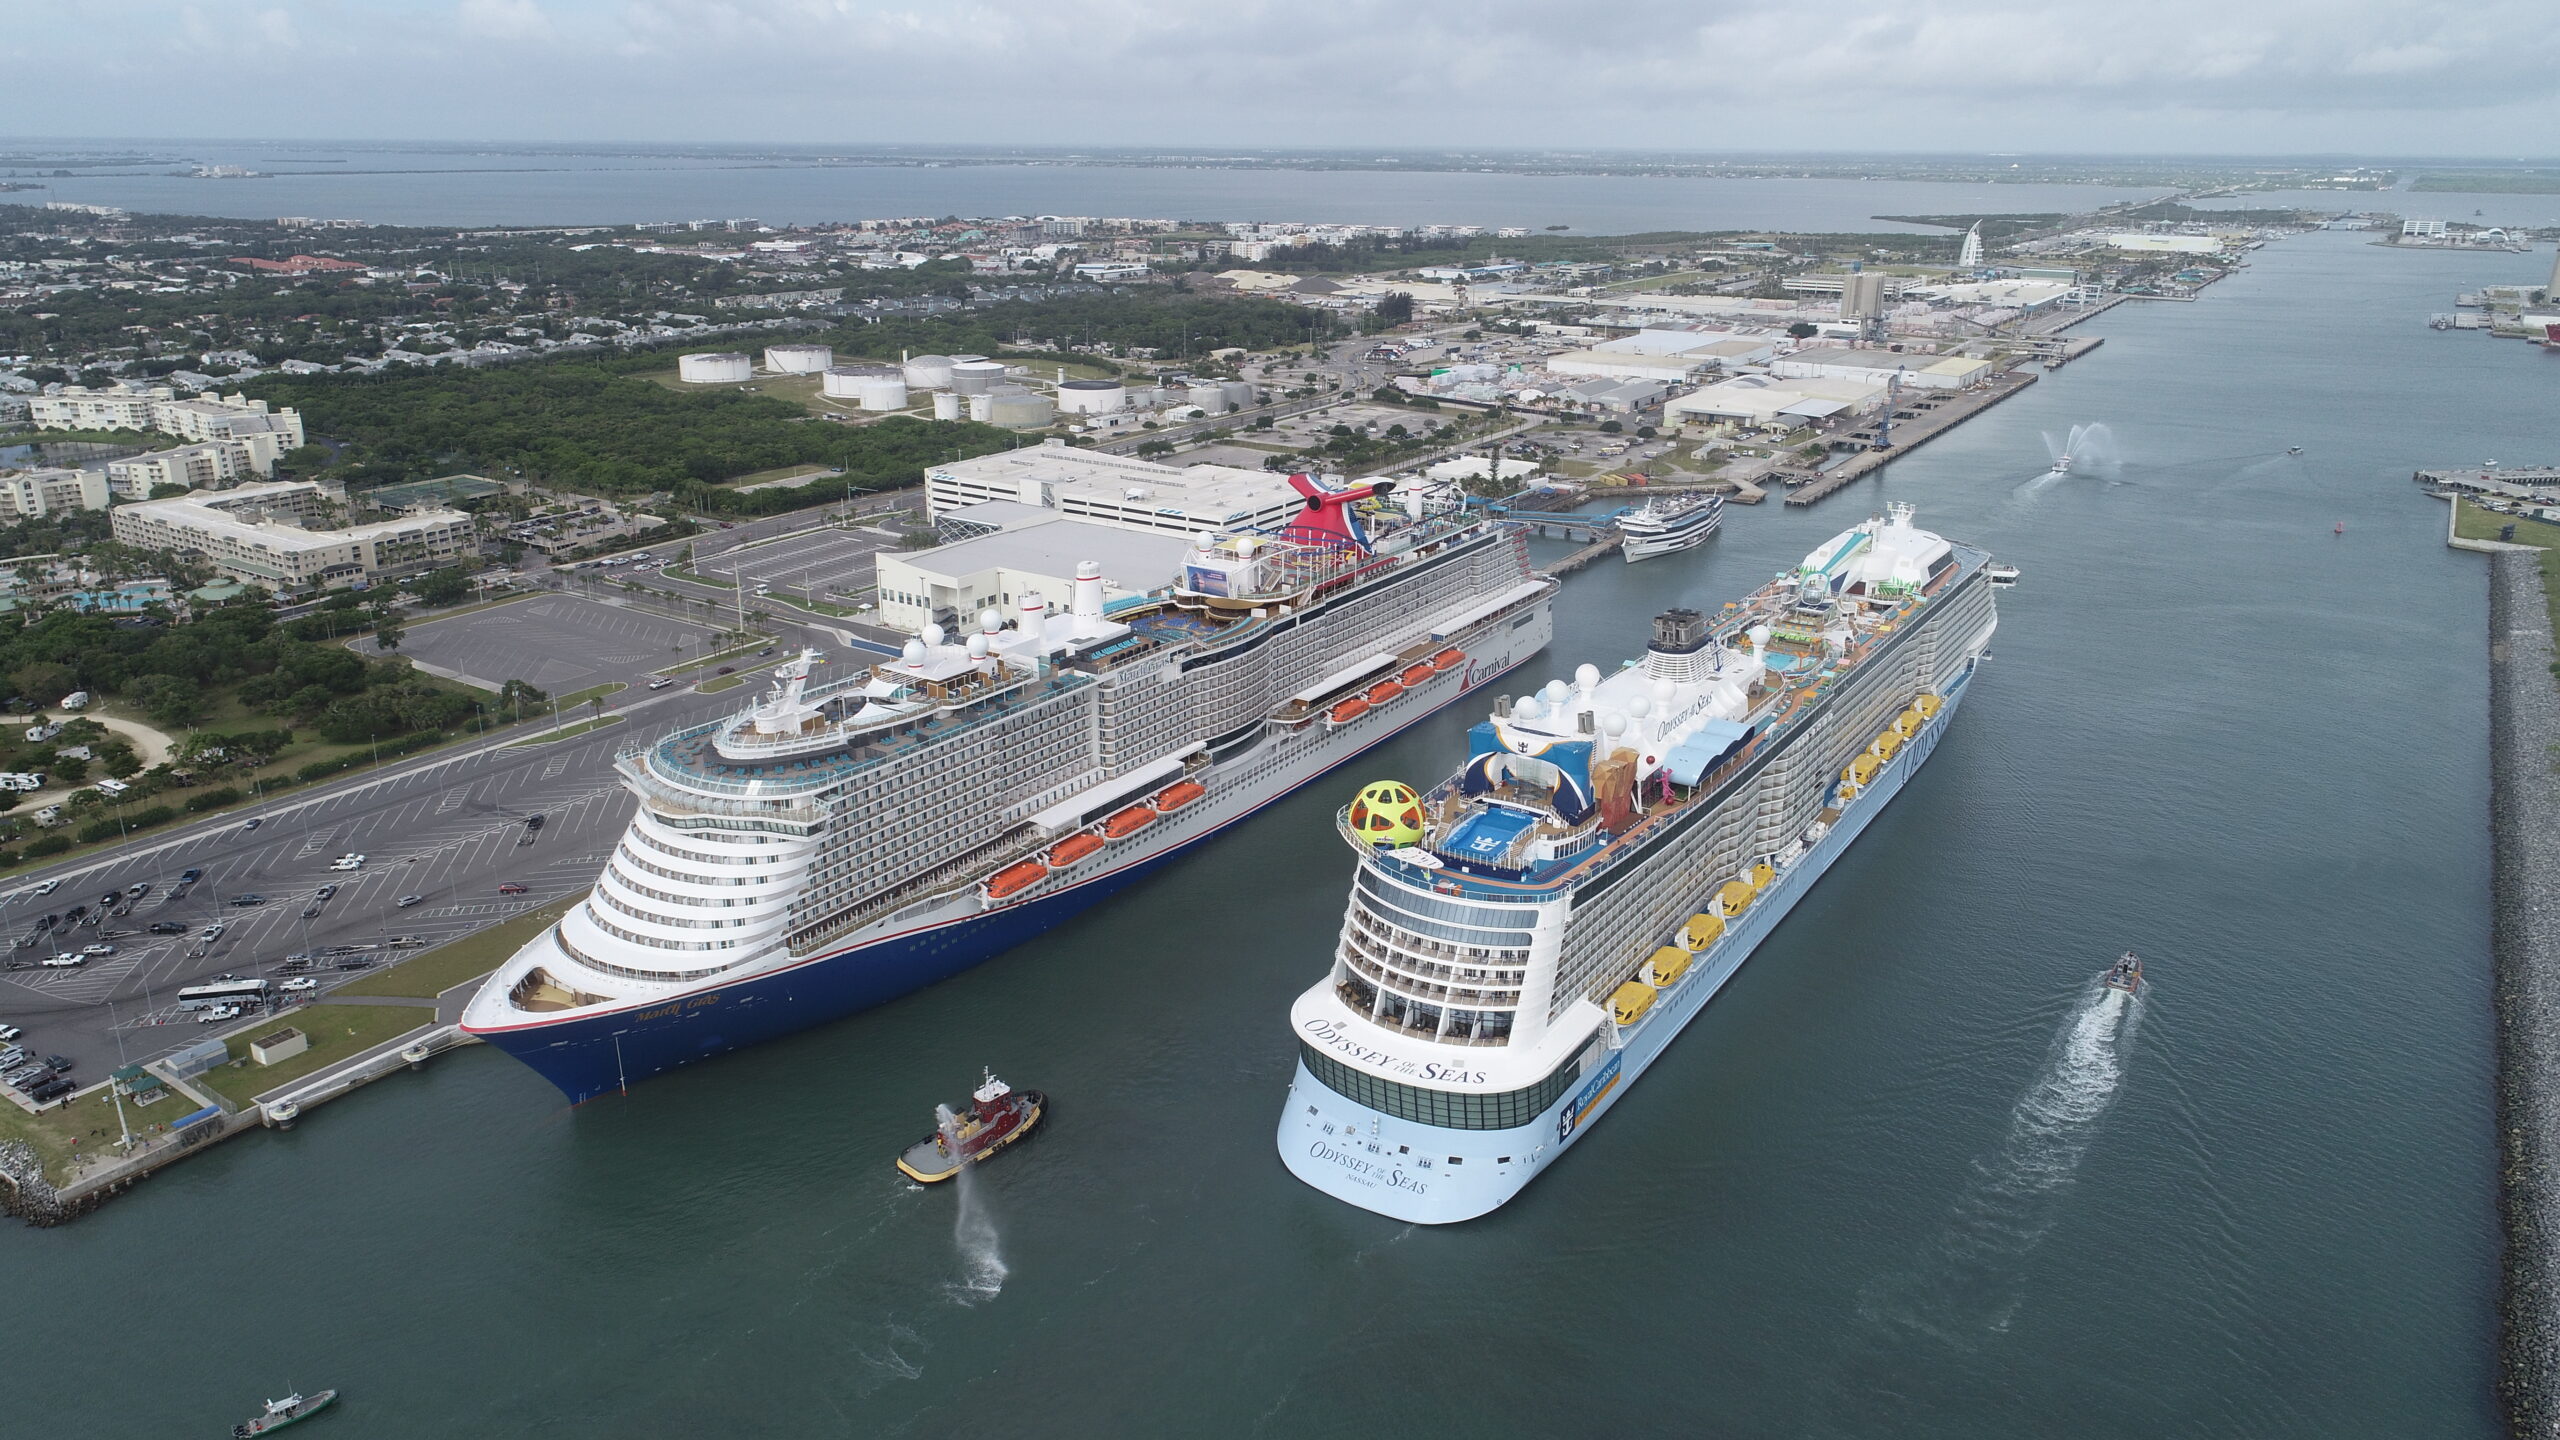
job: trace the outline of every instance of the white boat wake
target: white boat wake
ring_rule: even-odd
[[[1973,1177],[1956,1200],[1930,1260],[1920,1272],[1870,1293],[1862,1307],[1868,1318],[1891,1329],[1924,1333],[1967,1348],[1982,1335],[2006,1330],[2024,1298],[2022,1262],[2058,1219],[2057,1194],[2073,1181],[2102,1119],[2121,1088],[2127,1055],[2143,1009],[2137,996],[2094,984],[2060,1028],[2045,1066],[2015,1104],[2001,1146],[1974,1162]]]
[[[954,1300],[965,1306],[974,1306],[1000,1294],[1009,1270],[1001,1254],[1001,1238],[991,1208],[980,1190],[974,1164],[960,1164],[951,1183],[957,1187],[957,1209],[954,1227],[955,1248],[962,1265],[962,1277],[945,1287]],[[938,1122],[952,1154],[962,1153],[956,1135],[957,1119],[947,1106],[936,1106]]]

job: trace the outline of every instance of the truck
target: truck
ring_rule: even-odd
[[[62,698],[58,708],[73,711],[85,708],[92,698],[87,690],[76,690]]]

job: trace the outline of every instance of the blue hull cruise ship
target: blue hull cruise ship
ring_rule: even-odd
[[[775,671],[769,693],[743,713],[625,750],[617,765],[639,808],[589,895],[494,974],[467,1006],[462,1028],[525,1062],[577,1103],[689,1063],[877,1006],[973,966],[1099,902],[1174,857],[1522,663],[1548,643],[1554,582],[1532,570],[1518,534],[1467,509],[1458,496],[1381,483],[1331,487],[1295,476],[1305,506],[1291,523],[1206,532],[1187,544],[1172,582],[1107,604],[1099,565],[1080,563],[1063,611],[1026,592],[1012,618],[989,607],[965,637],[927,623],[899,655],[819,684],[820,655],[807,650]]]

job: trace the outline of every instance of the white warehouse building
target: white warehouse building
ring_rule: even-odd
[[[1276,529],[1291,522],[1306,503],[1282,475],[1217,465],[1172,466],[1135,458],[1072,448],[1054,438],[1036,446],[985,455],[926,469],[928,517],[937,522],[950,511],[996,499],[1055,510],[1068,518],[1190,538],[1204,531],[1250,526]]]

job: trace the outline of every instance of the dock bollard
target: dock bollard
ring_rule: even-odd
[[[289,1130],[294,1127],[301,1107],[296,1103],[288,1100],[272,1103],[264,1107],[263,1113],[264,1121],[269,1127],[281,1130]]]
[[[400,1053],[411,1070],[419,1070],[424,1068],[425,1063],[432,1053],[425,1044],[421,1043],[404,1048]]]

